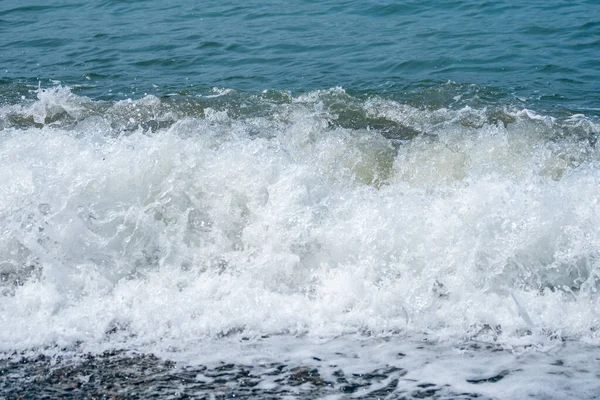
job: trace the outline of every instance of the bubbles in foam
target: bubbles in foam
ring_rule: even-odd
[[[0,310],[2,351],[24,350],[37,346],[68,346],[77,343],[89,350],[125,343],[153,349],[239,333],[249,336],[286,333],[328,337],[353,333],[387,336],[392,332],[423,333],[446,339],[477,337],[510,345],[550,340],[557,335],[596,343],[600,322],[597,307],[600,237],[596,228],[600,224],[598,151],[592,139],[598,124],[585,118],[555,119],[524,110],[493,109],[418,109],[389,100],[353,98],[340,89],[312,93],[279,102],[271,98],[247,113],[226,107],[230,91],[217,91],[219,103],[169,103],[153,96],[111,104],[94,102],[60,88],[42,93],[36,103],[2,108],[3,115],[31,116],[34,124],[14,124],[2,131],[0,157],[4,177],[0,197],[2,300]]]

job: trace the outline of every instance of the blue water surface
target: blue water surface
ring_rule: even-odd
[[[138,97],[145,94],[194,94],[217,86],[253,92],[271,89],[301,92],[338,86],[355,93],[386,95],[398,98],[421,96],[423,103],[441,106],[457,93],[442,95],[435,89],[455,81],[458,94],[476,89],[478,101],[485,103],[521,102],[539,109],[567,109],[573,112],[598,113],[600,80],[600,3],[596,0],[532,0],[527,2],[458,0],[441,0],[392,2],[380,0],[312,1],[252,0],[241,2],[236,1],[88,0],[3,0],[0,4],[0,93],[6,102],[23,94],[26,86],[49,86],[58,81],[94,98]]]

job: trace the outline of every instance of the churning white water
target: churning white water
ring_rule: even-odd
[[[229,91],[215,92],[214,103],[181,104],[150,96],[135,101],[95,102],[60,87],[39,92],[37,101],[0,107],[0,342],[3,354],[36,350],[54,354],[69,349],[93,353],[124,348],[193,360],[208,346],[224,346],[241,338],[251,342],[267,335],[323,344],[342,335],[345,349],[377,358],[363,349],[365,336],[376,342],[402,336],[404,348],[424,337],[450,347],[471,340],[498,345],[503,349],[552,348],[567,340],[582,348],[599,344],[600,226],[600,150],[594,145],[600,125],[582,115],[554,118],[519,109],[421,109],[379,98],[355,99],[338,88],[294,97],[286,93],[264,94],[219,103],[215,100],[232,95]],[[482,353],[481,362],[471,361],[470,368],[483,368],[494,357]],[[420,359],[412,354],[422,373],[432,353]],[[274,345],[273,358],[285,349]],[[227,350],[241,357],[234,344]],[[372,123],[384,121],[391,130]],[[485,376],[502,372],[480,371]]]

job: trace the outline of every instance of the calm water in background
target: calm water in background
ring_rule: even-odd
[[[0,398],[48,396],[152,398],[211,397],[302,398],[598,398],[600,327],[600,147],[600,1],[512,1],[292,1],[201,2],[191,1],[0,1]]]
[[[518,5],[510,1],[410,1],[397,3],[381,1],[294,1],[203,2],[123,1],[35,1],[21,2],[4,0],[0,6],[0,63],[3,95],[9,97],[18,83],[48,86],[53,79],[76,88],[83,94],[98,98],[139,96],[143,93],[196,93],[216,86],[248,91],[271,89],[301,92],[338,86],[363,93],[390,93],[398,96],[449,81],[486,88],[485,101],[511,101],[518,96],[539,107],[584,110],[598,107],[598,79],[600,36],[600,6],[595,0],[561,1],[533,1]]]

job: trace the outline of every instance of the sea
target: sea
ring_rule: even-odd
[[[552,399],[600,399],[600,1],[596,0],[335,0],[203,0],[0,0],[0,399]]]

